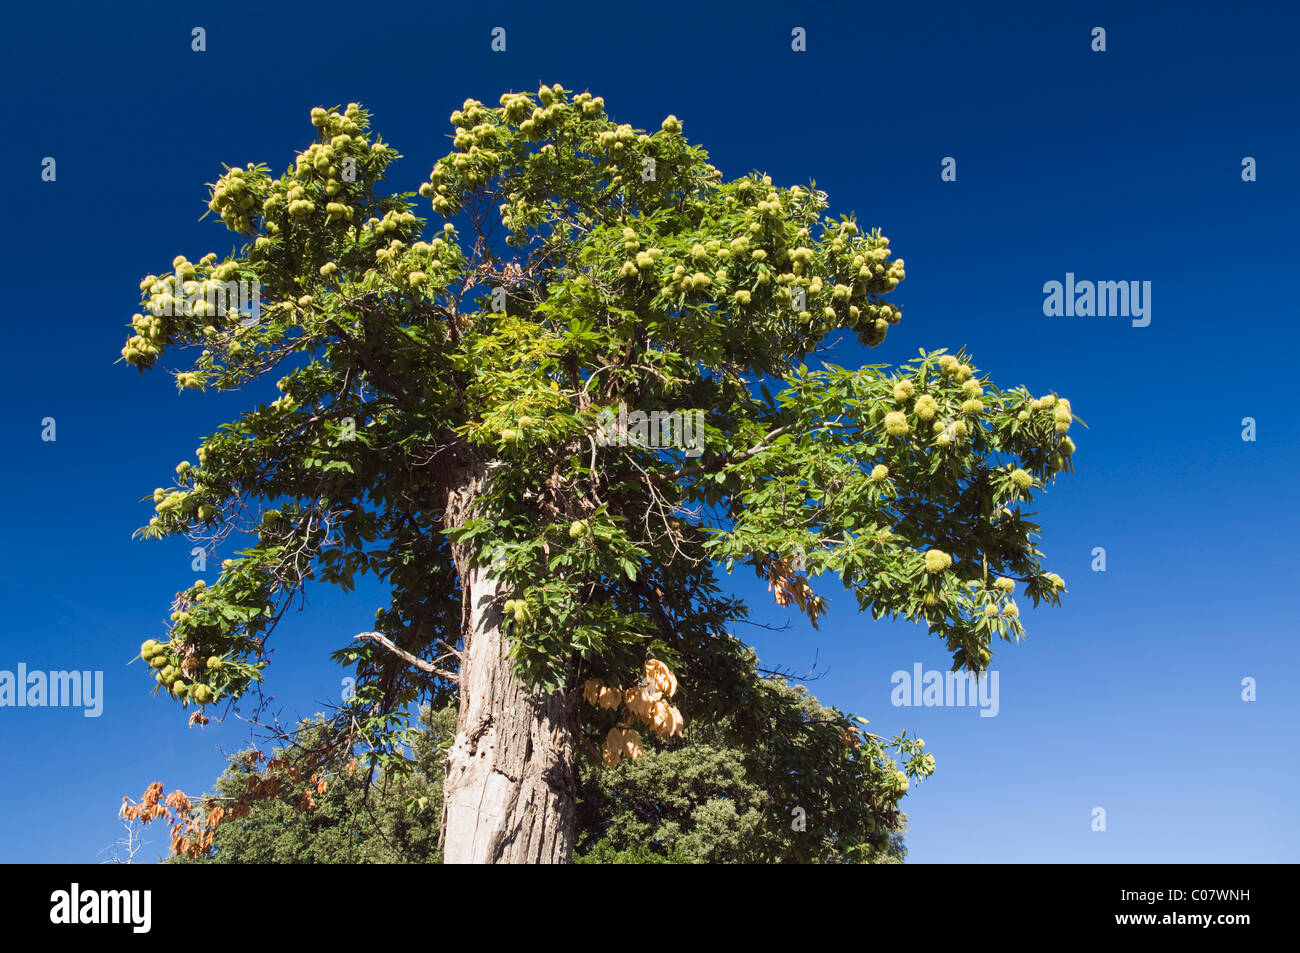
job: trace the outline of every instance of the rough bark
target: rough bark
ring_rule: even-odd
[[[469,552],[456,549],[455,555],[465,606],[459,688],[460,700],[456,737],[449,754],[444,790],[442,835],[445,863],[567,863],[571,859],[576,813],[573,756],[572,701],[564,690],[554,693],[531,692],[516,676],[508,656],[509,644],[502,627],[504,592],[488,566],[472,565]],[[449,496],[447,514],[454,526],[476,514],[487,479],[487,467],[474,466]]]

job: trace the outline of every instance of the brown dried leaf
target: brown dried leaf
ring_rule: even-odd
[[[677,690],[678,684],[676,676],[662,661],[651,659],[645,663],[645,676],[655,687],[659,691],[670,697],[674,696]]]
[[[619,726],[611,729],[607,735],[603,746],[602,757],[605,764],[611,768],[616,768],[622,757],[624,745],[623,741],[624,729]]]

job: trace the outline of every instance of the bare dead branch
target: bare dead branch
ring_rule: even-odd
[[[453,681],[458,681],[458,675],[437,668],[431,663],[400,648],[384,635],[377,632],[367,632],[356,635],[355,639],[366,639],[376,642],[398,657],[422,671]]]

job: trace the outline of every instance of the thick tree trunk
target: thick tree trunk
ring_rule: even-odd
[[[514,674],[502,625],[504,592],[488,566],[470,566],[467,552],[455,553],[465,601],[464,641],[460,669],[460,703],[456,737],[449,755],[445,782],[442,835],[445,863],[566,863],[571,859],[576,815],[573,769],[572,702],[564,691],[550,694],[530,692]],[[485,471],[476,469],[449,498],[448,516],[458,525],[473,514],[485,482]]]

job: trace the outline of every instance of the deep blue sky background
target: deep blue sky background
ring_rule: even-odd
[[[163,635],[171,596],[194,579],[184,541],[131,542],[152,508],[139,502],[249,397],[177,394],[170,378],[115,366],[142,275],[232,244],[218,223],[196,221],[220,164],[266,161],[278,172],[313,138],[309,108],[359,100],[374,111],[376,128],[405,155],[391,184],[413,190],[449,146],[447,115],[469,95],[493,103],[502,92],[553,82],[603,95],[615,120],[653,128],[673,112],[729,178],[758,167],[786,186],[815,179],[833,205],[888,233],[909,274],[896,293],[905,320],[870,357],[846,347],[839,362],[904,361],[921,348],[966,347],[999,384],[1067,395],[1090,429],[1077,428],[1077,471],[1042,500],[1043,551],[1071,589],[1062,609],[1027,612],[1028,641],[997,653],[1002,710],[892,708],[890,672],[948,665],[940,641],[909,625],[873,624],[837,589],[820,633],[796,619],[785,633],[742,627],[767,664],[826,672],[811,688],[823,701],[868,717],[876,731],[918,730],[940,769],[909,797],[911,861],[1300,861],[1294,485],[1300,457],[1296,420],[1297,37],[1300,15],[1282,5],[980,4],[601,4],[593,14],[561,4],[380,5],[337,2],[95,5],[45,2],[10,9],[3,42],[5,223],[0,248],[7,361],[0,385],[3,426],[0,669],[103,669],[108,702],[99,720],[58,709],[0,709],[0,861],[91,861],[118,836],[117,804],[152,782],[201,791],[247,735],[239,722],[193,730],[132,660],[142,639]],[[316,589],[309,611],[284,625],[268,681],[288,718],[338,697],[340,675],[325,655],[373,620],[375,591],[344,597]],[[1042,284],[1070,271],[1082,278],[1153,281],[1153,322],[1140,330],[1121,318],[1044,318]],[[736,579],[765,623],[786,619],[752,578]],[[958,182],[940,182],[941,157],[957,157]],[[489,51],[491,27],[508,29],[507,53]],[[791,27],[808,29],[808,53],[790,51]],[[207,53],[189,51],[193,25],[207,27]],[[1108,29],[1108,52],[1090,51],[1091,27]],[[1092,547],[1107,548],[1108,572],[1089,571]],[[57,183],[39,180],[43,156],[58,159]],[[1242,183],[1241,158],[1256,157],[1259,181]],[[1240,700],[1244,676],[1259,679],[1258,702]],[[57,418],[58,442],[40,441],[44,416]],[[1090,830],[1092,807],[1107,809],[1108,831]],[[1241,441],[1244,416],[1258,420],[1258,441]],[[148,855],[167,847],[159,829]]]

